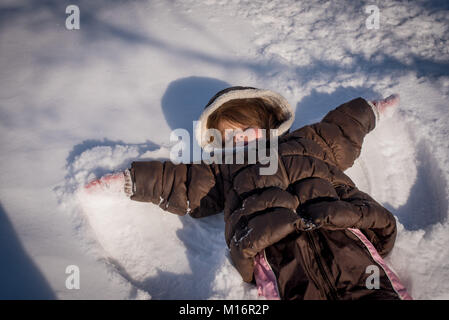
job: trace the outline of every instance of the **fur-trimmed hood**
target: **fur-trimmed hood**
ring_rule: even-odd
[[[281,95],[273,91],[264,89],[260,89],[252,87],[234,86],[220,91],[211,98],[200,117],[195,128],[195,137],[198,144],[203,148],[207,147],[208,143],[206,138],[207,124],[208,117],[225,103],[233,99],[256,98],[261,98],[267,101],[271,105],[278,106],[283,114],[279,118],[284,120],[277,129],[277,135],[280,136],[283,134],[288,132],[294,120],[294,112],[288,101]],[[213,146],[216,148],[220,148],[222,146]]]

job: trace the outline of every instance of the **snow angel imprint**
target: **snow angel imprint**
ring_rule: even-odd
[[[116,184],[134,201],[151,202],[172,213],[199,218],[224,212],[225,238],[234,265],[245,282],[257,285],[259,293],[270,299],[411,299],[396,276],[382,260],[392,249],[396,238],[396,220],[391,213],[367,194],[359,190],[352,180],[343,172],[354,164],[360,154],[364,138],[388,112],[398,105],[399,97],[395,95],[380,101],[368,101],[359,97],[330,111],[320,122],[308,125],[290,132],[295,114],[285,98],[273,91],[239,86],[225,89],[217,93],[207,104],[198,122],[196,139],[203,148],[211,142],[201,133],[211,128],[219,130],[224,142],[230,139],[246,143],[263,138],[260,129],[275,130],[278,141],[277,171],[270,175],[260,175],[261,163],[187,163],[175,164],[170,161],[145,161],[133,162],[128,170],[103,177],[88,184],[86,189],[93,191]],[[250,134],[226,136],[226,129],[237,129]],[[375,274],[367,273],[366,270],[376,270]]]

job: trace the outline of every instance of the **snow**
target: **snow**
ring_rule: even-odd
[[[415,299],[449,299],[449,228],[448,222],[449,176],[449,44],[449,7],[446,1],[373,1],[380,8],[380,29],[368,30],[365,25],[367,1],[229,1],[70,1],[80,7],[81,30],[65,30],[65,3],[58,1],[3,1],[0,5],[0,149],[0,227],[2,260],[0,297],[78,299],[259,299],[256,288],[243,282],[231,263],[224,239],[223,214],[201,219],[170,214],[151,204],[133,202],[110,191],[94,195],[84,193],[80,187],[94,177],[124,169],[134,160],[168,158],[171,129],[186,128],[192,136],[192,121],[197,119],[203,107],[217,91],[231,85],[245,85],[274,90],[285,96],[296,110],[294,129],[318,120],[334,107],[355,97],[376,98],[396,93],[401,94],[401,105],[392,118],[384,120],[366,139],[361,156],[347,172],[357,185],[394,213],[398,220],[398,237],[395,247],[386,260]],[[80,289],[66,289],[66,270],[70,264],[80,268]]]

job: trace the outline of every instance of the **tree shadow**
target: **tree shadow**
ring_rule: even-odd
[[[165,54],[181,57],[217,66],[226,69],[245,69],[261,77],[274,76],[279,73],[292,71],[298,75],[297,80],[300,85],[314,79],[332,79],[341,74],[358,74],[362,73],[373,76],[382,77],[386,74],[398,76],[410,71],[416,72],[418,76],[436,77],[449,75],[449,62],[430,59],[411,54],[407,56],[407,63],[379,51],[367,58],[363,55],[347,51],[346,56],[353,59],[353,63],[345,65],[314,59],[309,65],[300,67],[286,64],[278,59],[267,59],[263,57],[259,59],[236,59],[210,54],[200,49],[190,49],[151,34],[147,29],[132,28],[128,25],[115,21],[109,10],[123,5],[123,1],[115,0],[104,1],[74,0],[69,3],[79,5],[81,12],[81,28],[78,32],[85,45],[95,44],[99,41],[111,40],[122,42],[124,46],[148,46]],[[68,32],[65,28],[65,9],[68,3],[55,0],[32,0],[22,4],[11,4],[0,7],[0,27],[11,24],[16,21],[26,21],[26,27],[40,33],[50,30],[55,30],[55,25],[63,32]],[[90,56],[76,56],[66,53],[47,51],[43,54],[35,54],[36,61],[43,64],[67,63],[68,60],[77,61],[90,58]],[[174,12],[175,18],[181,21],[215,43],[221,43],[219,38],[181,14]],[[439,10],[447,10],[447,2],[443,1],[421,2],[421,6],[423,15]],[[119,57],[123,52],[108,51],[103,53],[103,58]],[[350,4],[355,12],[364,13],[362,3]],[[136,21],[142,18],[135,16]],[[360,28],[365,27],[362,23]],[[109,19],[103,17],[108,15]]]
[[[33,261],[26,252],[21,243],[19,238],[14,229],[1,203],[0,204],[0,255],[2,258],[2,263],[0,263],[0,300],[24,299],[40,300],[55,299],[57,298],[47,281]]]
[[[157,50],[161,50],[165,54],[184,57],[214,65],[219,65],[227,69],[232,68],[238,69],[243,68],[249,69],[259,74],[263,74],[272,69],[276,65],[281,65],[273,61],[263,62],[254,62],[254,59],[250,60],[233,59],[207,53],[202,50],[192,49],[179,45],[172,41],[168,41],[151,34],[148,30],[141,30],[141,28],[132,28],[114,21],[114,17],[104,18],[108,11],[124,4],[119,0],[90,1],[86,0],[75,0],[68,3],[55,0],[32,0],[27,3],[6,5],[0,8],[0,27],[20,21],[26,21],[26,28],[42,33],[48,30],[64,32],[76,32],[65,30],[65,20],[67,16],[65,10],[68,5],[77,5],[80,9],[80,30],[76,31],[85,45],[95,44],[99,41],[111,40],[121,42],[125,46],[147,46]],[[68,60],[80,62],[84,59],[89,59],[91,56],[75,56],[69,53],[63,54],[56,52],[48,51],[43,54],[34,54],[35,58],[40,64],[49,65],[60,63],[67,63]],[[193,22],[175,12],[175,18],[179,19],[212,41],[221,43],[203,28],[201,28]],[[121,52],[108,51],[103,53],[103,58],[119,57]],[[135,16],[137,22],[141,16]]]
[[[202,34],[206,37],[212,42],[216,45],[220,46],[222,50],[227,50],[227,47],[221,39],[217,38],[215,34],[209,30],[202,20],[200,24],[191,19],[186,15],[176,9],[175,4],[175,0],[168,0],[167,2],[172,8],[171,13],[176,16],[176,21],[178,21],[182,24],[188,26],[188,28],[196,31],[197,33]]]
[[[445,61],[435,61],[430,59],[426,59],[412,54],[408,55],[408,63],[405,63],[395,58],[381,52],[377,52],[368,58],[360,54],[357,54],[347,51],[345,56],[352,58],[353,62],[349,65],[344,65],[336,63],[332,63],[315,59],[308,66],[294,67],[298,82],[302,85],[306,85],[309,82],[314,80],[333,79],[344,74],[349,75],[353,74],[358,75],[363,74],[368,77],[373,76],[381,79],[388,75],[396,78],[405,75],[409,72],[415,72],[418,77],[427,77],[431,79],[435,79],[439,77],[449,75],[449,62]]]
[[[436,11],[447,10],[449,10],[449,2],[445,0],[434,0],[430,1],[421,1],[417,2],[418,5],[430,11],[429,13],[432,13]]]

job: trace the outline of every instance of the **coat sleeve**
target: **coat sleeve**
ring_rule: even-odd
[[[376,115],[371,104],[362,98],[358,98],[341,105],[327,114],[321,122],[306,126],[295,131],[292,134],[299,137],[303,137],[314,140],[317,143],[324,149],[331,160],[343,171],[351,167],[360,154],[364,138],[376,125]]]
[[[134,193],[131,199],[136,201],[149,202],[156,204],[163,209],[172,213],[180,215],[190,214],[193,218],[199,218],[222,212],[224,204],[222,176],[218,165],[201,163],[199,164],[175,164],[170,161],[141,161],[132,163],[130,171],[134,186]]]
[[[340,200],[322,201],[300,208],[319,225],[324,228],[331,229],[335,229],[356,228],[361,230],[373,244],[381,256],[386,256],[392,249],[394,245],[397,233],[396,219],[391,212],[390,212],[367,194],[354,187],[347,186],[336,189],[340,197]]]

